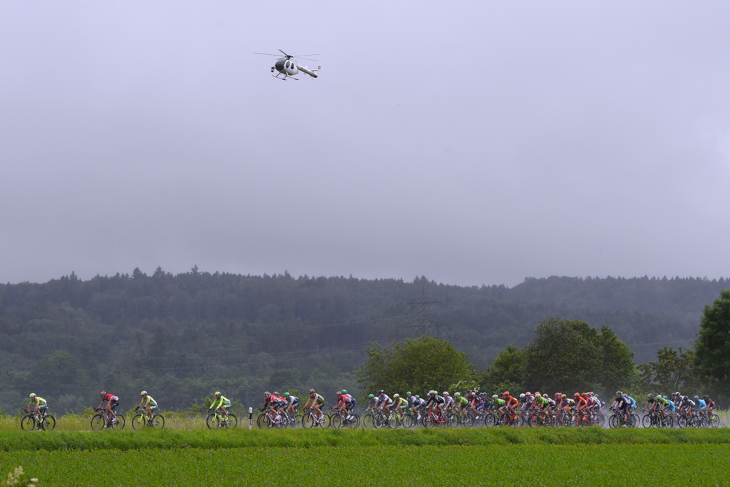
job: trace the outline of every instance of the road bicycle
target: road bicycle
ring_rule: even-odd
[[[398,421],[396,415],[392,412],[384,412],[382,408],[379,408],[375,414],[374,419],[374,428],[378,429],[385,426],[389,427],[394,429],[398,427]]]
[[[329,418],[326,414],[322,413],[318,418],[316,411],[312,407],[304,409],[304,414],[301,421],[304,428],[309,428],[318,427],[322,428],[328,426]]]
[[[123,430],[125,426],[125,418],[123,414],[115,414],[115,416],[110,415],[106,409],[95,408],[93,409],[98,412],[91,419],[91,428],[95,431],[101,431],[108,428],[118,430]],[[116,407],[115,405],[112,410]]]
[[[661,414],[659,409],[650,409],[644,416],[642,419],[642,426],[645,428],[659,428],[657,427],[669,428],[673,427],[673,418],[669,415],[665,413],[663,418]],[[642,412],[646,412],[643,409]]]
[[[206,420],[206,424],[209,429],[228,428],[236,428],[238,423],[237,416],[229,411],[226,412],[226,416],[224,417],[220,408],[217,408],[213,411],[209,410]]]
[[[331,414],[329,418],[329,426],[333,428],[340,428],[344,427],[355,428],[359,427],[360,423],[360,415],[351,412],[345,411],[337,409]]]
[[[55,428],[56,422],[55,418],[51,415],[49,415],[45,412],[36,415],[35,412],[24,410],[23,413],[20,424],[22,429],[26,431],[32,431],[37,428],[40,431],[51,431]]]
[[[143,410],[134,416],[132,420],[132,428],[137,431],[146,427],[150,427],[156,429],[163,429],[165,425],[165,420],[164,416],[158,413],[154,413],[152,417],[148,419],[146,410]],[[136,407],[134,411],[140,411],[140,407]]]
[[[609,409],[614,412],[609,418],[609,428],[636,427],[639,423],[639,418],[637,414],[633,413],[626,413],[626,419],[624,419],[624,415],[623,411],[613,408]]]
[[[431,428],[435,426],[448,426],[450,423],[448,417],[442,413],[439,413],[436,408],[429,408],[427,416],[424,416],[424,426]]]

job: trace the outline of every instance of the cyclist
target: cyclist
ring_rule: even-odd
[[[454,404],[454,399],[449,395],[448,391],[444,391],[442,395],[444,399],[444,404],[443,408],[448,411],[448,410],[452,409],[455,403]]]
[[[114,410],[119,404],[119,397],[115,395],[106,393],[106,391],[100,391],[101,401],[97,409],[101,409],[103,404],[106,400],[107,404],[105,408],[107,412],[107,417],[111,419],[112,423],[116,423],[117,419],[116,414]]]
[[[221,415],[224,421],[226,420],[227,416],[227,409],[231,407],[231,403],[229,399],[221,395],[220,391],[216,391],[214,395],[214,399],[209,407],[208,411],[219,409],[223,412]]]
[[[496,412],[498,413],[497,417],[499,418],[503,412],[503,408],[506,404],[506,402],[502,399],[498,397],[495,393],[492,397],[492,409],[497,411]]]
[[[673,418],[674,414],[674,403],[661,395],[657,395],[655,399],[656,399],[656,408],[659,409],[661,417],[665,419],[667,410],[668,410],[671,417]]]
[[[429,398],[425,407],[429,407],[432,403],[434,405],[437,412],[439,416],[439,418],[443,418],[443,406],[445,402],[445,399],[437,394],[435,390],[431,390],[428,394]]]
[[[648,396],[647,401],[642,409],[642,412],[646,411],[647,407],[648,408],[650,412],[657,408],[657,403],[658,405],[657,399],[662,396],[658,396],[656,400],[651,392]]]
[[[469,402],[465,397],[461,396],[461,392],[455,392],[454,397],[454,401],[459,415],[461,415],[466,418],[467,414],[466,410],[467,410]]]
[[[715,407],[715,403],[707,396],[709,395],[703,395],[703,398],[706,404],[707,410],[709,416],[712,417],[713,411]]]
[[[346,410],[348,413],[348,420],[349,418],[349,414],[353,411],[356,406],[356,400],[353,395],[348,394],[346,390],[344,389],[340,392],[342,392],[343,402],[344,400]]]
[[[618,410],[624,411],[623,412],[624,423],[627,423],[628,419],[628,414],[630,403],[622,393],[621,391],[617,391],[615,399],[611,406],[612,410],[614,407]]]
[[[390,412],[390,408],[391,408],[393,404],[393,400],[386,394],[384,390],[379,390],[379,396],[378,409],[382,410],[384,407],[386,412],[386,418],[389,417]]]
[[[145,409],[149,424],[152,424],[153,409],[155,411],[158,407],[157,403],[152,397],[147,394],[147,391],[142,391],[140,394],[142,398],[141,401],[137,407],[139,409]]]
[[[421,418],[421,409],[425,407],[426,403],[426,401],[418,395],[416,395],[412,405],[412,410],[416,416],[416,420],[420,420]]]
[[[627,394],[623,394],[625,398],[629,401],[629,415],[637,406],[636,401],[630,396]]]
[[[322,413],[321,409],[324,405],[325,402],[323,397],[317,393],[313,388],[309,390],[309,397],[304,407],[305,409],[310,406],[311,401],[311,406],[317,414],[318,422],[322,417]]]
[[[706,409],[707,407],[705,402],[704,399],[700,399],[698,395],[694,396],[695,401],[697,404],[696,409],[698,413],[698,416],[702,416],[706,413]]]
[[[296,409],[299,405],[299,401],[298,397],[292,395],[288,392],[284,393],[284,397],[288,404],[287,410],[292,416],[296,416]]]
[[[371,410],[377,408],[378,402],[378,398],[375,397],[374,394],[369,394],[368,399],[369,401],[367,410]]]
[[[468,390],[466,397],[470,404],[469,409],[474,412],[475,416],[479,414],[478,409],[484,403],[481,397],[473,392],[472,390]]]
[[[30,403],[26,409],[30,412],[33,406],[33,413],[37,416],[39,421],[46,414],[48,406],[47,402],[43,397],[38,396],[34,393],[29,394]]]

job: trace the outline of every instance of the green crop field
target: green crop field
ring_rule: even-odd
[[[198,448],[171,450],[149,449],[130,451],[14,451],[0,455],[0,470],[4,473],[21,464],[29,474],[42,480],[40,485],[209,485],[281,485],[285,483],[328,485],[371,485],[388,481],[403,485],[444,485],[457,482],[468,482],[477,485],[535,481],[573,485],[590,481],[591,485],[635,483],[654,484],[657,480],[674,485],[690,482],[705,486],[726,485],[729,470],[730,445],[583,445],[431,446],[325,447],[303,448],[261,447],[226,449],[204,449]]]
[[[282,482],[315,483],[322,485],[369,485],[386,481],[396,482],[400,485],[444,484],[466,481],[478,484],[500,484],[518,481],[560,481],[567,486],[590,481],[600,484],[631,482],[700,482],[704,485],[724,485],[730,474],[730,430],[606,430],[598,428],[574,429],[493,429],[389,431],[305,430],[160,431],[52,432],[29,433],[18,431],[0,431],[0,475],[4,476],[21,464],[27,473],[42,480],[39,485],[134,485],[144,483],[155,485],[200,485],[215,482],[222,485],[274,485]]]

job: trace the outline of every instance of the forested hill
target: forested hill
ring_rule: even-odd
[[[555,316],[583,320],[593,326],[608,325],[635,350],[637,363],[651,360],[662,345],[690,345],[705,303],[713,303],[726,281],[689,278],[529,278],[511,289],[504,286],[465,287],[445,285],[418,278],[410,282],[390,279],[367,280],[341,277],[250,276],[201,272],[195,266],[190,272],[173,275],[158,268],[151,276],[139,271],[82,281],[73,274],[41,284],[28,283],[0,285],[0,408],[15,408],[29,390],[53,398],[61,408],[74,409],[91,405],[100,386],[131,395],[143,388],[165,391],[167,407],[187,407],[191,402],[226,386],[229,394],[248,402],[258,398],[262,388],[356,388],[352,371],[364,363],[368,341],[387,343],[415,335],[416,328],[403,327],[419,317],[419,307],[406,304],[427,294],[428,299],[442,303],[430,306],[432,319],[449,327],[428,328],[428,332],[449,340],[461,349],[468,349],[473,361],[484,369],[502,348],[511,343],[521,346],[530,341],[537,322]]]

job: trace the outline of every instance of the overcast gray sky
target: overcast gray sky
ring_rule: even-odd
[[[196,263],[201,270],[236,272],[411,278],[418,275],[453,284],[517,284],[527,276],[730,276],[730,59],[730,3],[649,1],[453,2],[378,1],[362,2],[0,1],[0,282],[43,281],[75,271],[82,278],[140,269],[185,272]],[[295,54],[320,53],[321,78],[279,82],[268,72],[276,58],[251,54],[279,49]]]

